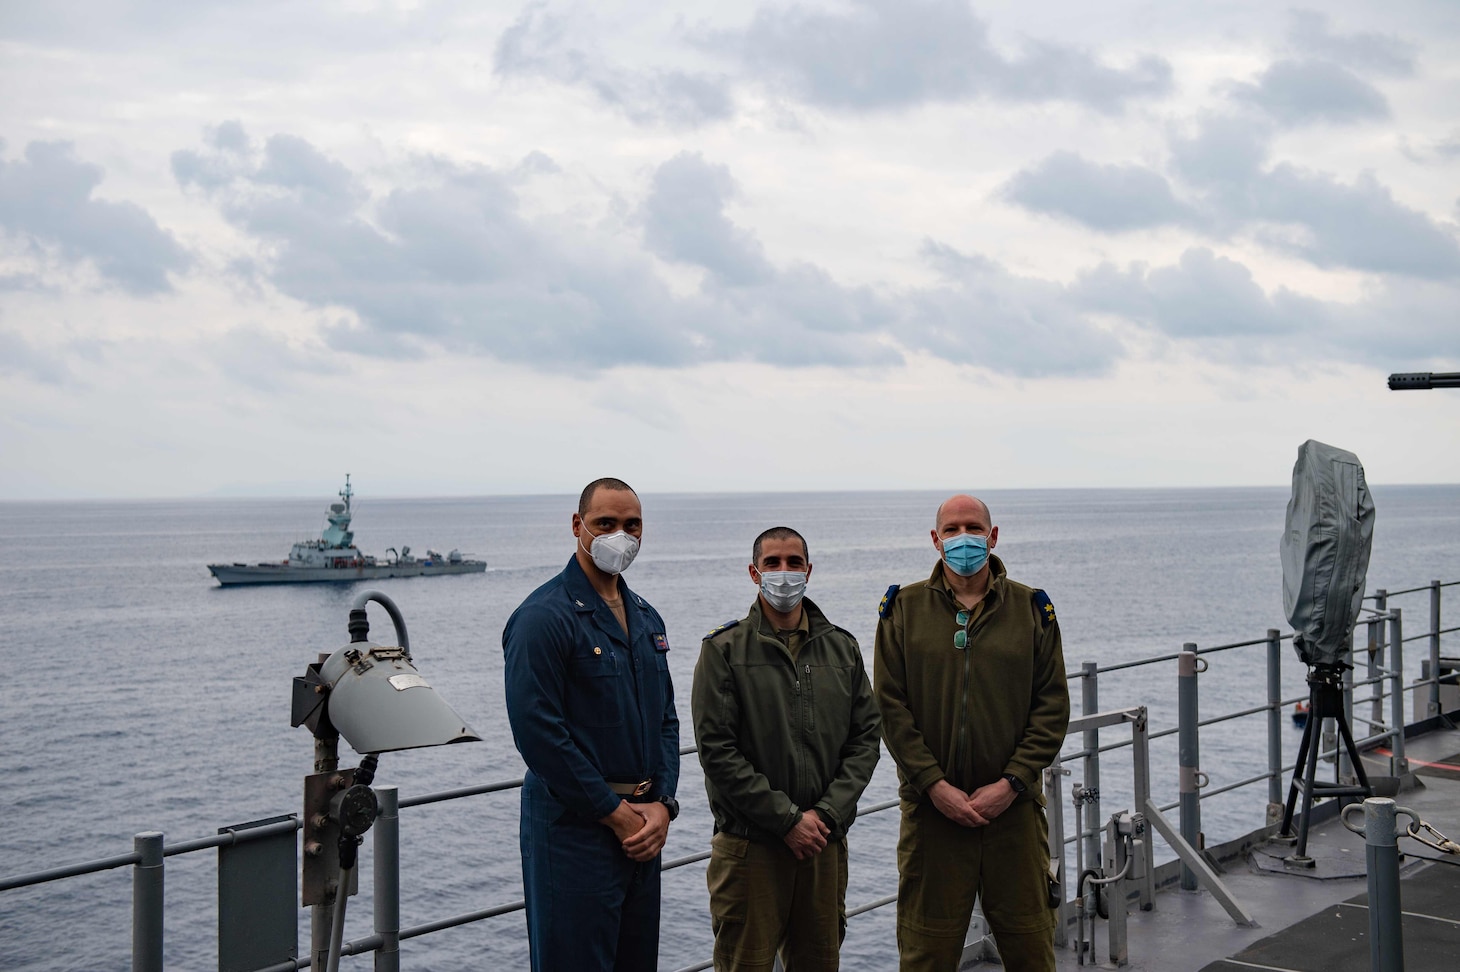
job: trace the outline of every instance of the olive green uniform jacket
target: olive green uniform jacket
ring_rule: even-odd
[[[935,782],[944,779],[967,793],[1013,773],[1027,788],[1017,799],[1043,801],[1040,771],[1054,761],[1062,746],[1070,712],[1060,632],[1052,605],[1042,592],[1008,579],[1002,560],[990,554],[990,589],[969,622],[967,649],[955,648],[959,606],[946,582],[941,559],[928,579],[890,591],[879,614],[874,653],[874,677],[885,743],[898,768],[901,799],[917,802]]]
[[[695,735],[716,830],[761,841],[779,841],[795,825],[803,810],[818,809],[832,831],[832,840],[842,837],[855,819],[857,801],[867,785],[880,756],[879,717],[858,643],[850,633],[832,624],[809,598],[801,601],[808,620],[808,634],[795,660],[764,617],[758,598],[745,619],[716,629],[706,636],[694,674],[692,704]]]

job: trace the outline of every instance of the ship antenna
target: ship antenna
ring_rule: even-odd
[[[349,511],[352,492],[350,484],[350,473],[346,473],[346,484],[344,489],[337,494],[345,501],[346,512]]]

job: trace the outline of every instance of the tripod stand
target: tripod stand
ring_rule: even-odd
[[[1342,705],[1342,671],[1349,666],[1337,663],[1310,666],[1307,679],[1310,687],[1309,712],[1285,806],[1280,835],[1289,838],[1297,797],[1302,795],[1302,815],[1299,825],[1295,852],[1288,860],[1292,865],[1312,867],[1312,860],[1306,855],[1311,809],[1315,797],[1372,796],[1373,791],[1359,755]],[[1321,749],[1322,727],[1326,718],[1334,719],[1338,732],[1347,751],[1357,779],[1357,785],[1315,780],[1318,756]]]

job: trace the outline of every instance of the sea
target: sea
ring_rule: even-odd
[[[128,853],[136,832],[162,830],[170,842],[212,835],[221,827],[297,811],[313,754],[310,734],[289,726],[291,680],[319,655],[347,643],[347,609],[360,584],[219,588],[206,563],[282,559],[294,541],[318,535],[330,495],[303,498],[0,503],[0,634],[5,672],[0,688],[0,876]],[[984,493],[1000,531],[997,552],[1014,578],[1046,590],[1057,608],[1068,671],[1171,653],[1189,641],[1205,647],[1261,638],[1284,624],[1278,551],[1287,498],[1286,488],[1009,490]],[[573,550],[570,522],[576,496],[374,498],[366,492],[354,503],[356,541],[369,554],[408,544],[418,553],[456,548],[489,561],[486,574],[372,581],[400,605],[419,670],[483,737],[476,743],[384,755],[376,778],[406,797],[522,775],[504,711],[500,634],[514,606],[563,567]],[[941,492],[644,495],[645,541],[625,580],[664,614],[685,742],[690,743],[688,691],[703,632],[745,613],[756,594],[746,570],[753,538],[765,527],[788,524],[807,536],[814,569],[807,595],[857,637],[870,661],[877,606],[888,585],[926,578],[936,562],[929,534]],[[508,791],[402,811],[402,924],[407,927],[520,899],[517,792]],[[0,894],[0,970],[122,970],[130,961],[130,870],[121,869]],[[1373,486],[1377,515],[1368,587],[1395,591],[1460,578],[1460,486]],[[167,859],[166,957],[170,969],[216,969],[216,853],[200,852]],[[402,965],[413,970],[527,969],[524,915],[517,912],[405,941]],[[712,948],[703,863],[664,874],[660,969],[677,970],[708,959]],[[895,892],[896,810],[866,816],[851,830],[850,908]],[[1204,730],[1200,758],[1214,788],[1266,770],[1266,720],[1259,714]],[[1203,717],[1265,703],[1265,656],[1259,647],[1212,654],[1200,682]],[[1153,732],[1175,725],[1175,661],[1101,676],[1100,708],[1149,705]],[[879,972],[895,965],[894,908],[852,917],[843,954],[849,972]],[[704,851],[712,834],[698,763],[688,755],[679,784],[683,814],[670,830],[666,859]],[[1203,802],[1203,828],[1210,844],[1262,825],[1267,788],[1260,783]],[[1175,736],[1151,745],[1156,801],[1176,800]],[[362,850],[361,895],[350,902],[345,938],[370,934],[370,845]],[[1129,756],[1107,756],[1105,814],[1115,811]],[[863,805],[895,797],[895,772],[884,753]],[[1398,597],[1410,634],[1427,627],[1428,593]],[[1304,695],[1304,669],[1284,645],[1285,694]],[[388,617],[372,607],[372,640],[393,643]],[[1407,676],[1416,678],[1424,641],[1406,645]],[[1299,732],[1285,720],[1284,756],[1293,758]],[[341,968],[369,969],[369,955],[345,959]],[[307,912],[300,910],[300,951],[308,949]],[[342,765],[356,761],[342,742]]]

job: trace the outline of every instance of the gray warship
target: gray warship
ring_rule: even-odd
[[[353,543],[354,535],[350,528],[353,491],[347,473],[345,486],[338,494],[341,502],[332,503],[326,515],[328,524],[319,539],[295,542],[287,560],[255,563],[208,564],[208,569],[222,586],[293,583],[350,582],[385,578],[485,572],[486,561],[466,558],[455,548],[445,555],[429,549],[424,559],[413,556],[408,546],[387,549],[388,556],[380,558],[362,553]]]

